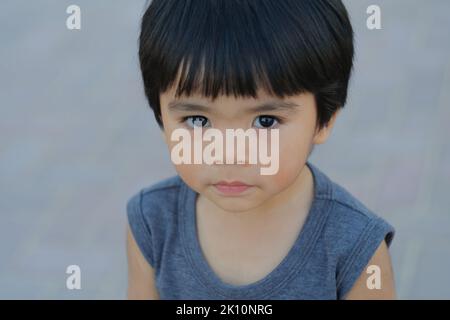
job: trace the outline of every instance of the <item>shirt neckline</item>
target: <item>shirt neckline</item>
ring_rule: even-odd
[[[196,278],[214,295],[218,294],[225,298],[240,299],[263,299],[283,287],[297,273],[301,271],[320,234],[320,230],[325,223],[331,204],[330,200],[332,189],[328,178],[316,167],[309,162],[305,162],[313,174],[314,188],[314,197],[303,226],[294,243],[280,263],[260,280],[244,285],[234,285],[226,283],[220,279],[210,266],[202,252],[198,236],[196,222],[196,201],[198,194],[181,180],[181,187],[178,200],[179,223],[182,242],[187,259],[191,266]]]

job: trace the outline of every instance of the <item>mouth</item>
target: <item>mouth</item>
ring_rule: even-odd
[[[250,185],[244,183],[240,181],[233,181],[229,182],[223,181],[221,181],[213,185],[221,194],[226,195],[236,195],[240,194],[249,189],[253,187],[254,186]]]

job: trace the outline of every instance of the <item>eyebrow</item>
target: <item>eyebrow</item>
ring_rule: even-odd
[[[297,104],[292,102],[282,101],[270,101],[254,107],[249,108],[247,111],[248,113],[252,113],[270,111],[277,111],[281,110],[288,111],[293,111],[301,106]]]
[[[172,111],[200,111],[207,112],[211,109],[209,107],[202,105],[193,103],[177,101],[171,101],[168,105],[169,110]]]
[[[271,101],[249,108],[247,108],[246,113],[252,113],[272,111],[280,111],[278,110],[293,111],[301,106],[293,102],[281,101]],[[169,111],[197,111],[206,112],[211,111],[211,108],[204,105],[194,103],[178,101],[171,101],[168,105]]]

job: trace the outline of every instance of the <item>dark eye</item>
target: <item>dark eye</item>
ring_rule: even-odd
[[[208,125],[209,127],[209,121],[206,117],[202,116],[189,116],[184,119],[184,122],[190,127],[205,127]]]
[[[257,128],[269,128],[279,123],[278,119],[275,117],[271,116],[267,116],[263,115],[264,116],[258,116],[254,121],[253,125]]]

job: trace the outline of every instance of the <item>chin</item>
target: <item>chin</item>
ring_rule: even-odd
[[[260,204],[250,200],[243,197],[222,197],[218,198],[216,195],[212,201],[219,207],[223,210],[233,213],[240,213],[248,211],[253,209],[259,206]]]

